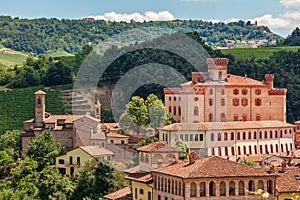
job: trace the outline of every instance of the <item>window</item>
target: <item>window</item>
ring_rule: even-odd
[[[194,141],[194,134],[190,134],[190,141]],[[196,133],[196,135],[197,135],[197,134]]]
[[[229,147],[225,146],[225,156],[228,156],[228,148]]]
[[[80,157],[77,157],[77,165],[80,165]]]
[[[267,192],[271,194],[273,194],[273,184],[272,180],[268,180],[267,183]]]
[[[174,106],[173,109],[173,114],[176,115],[176,106]]]
[[[260,95],[261,94],[261,90],[260,89],[256,89],[255,92],[256,95]]]
[[[213,104],[213,99],[210,98],[209,101],[209,105],[212,106]]]
[[[234,132],[231,132],[231,140],[234,140]]]
[[[198,141],[198,134],[195,134],[195,141]]]
[[[248,92],[247,89],[243,89],[242,92],[243,95],[247,95]]]
[[[198,101],[200,99],[198,97],[194,97],[194,101]]]
[[[194,115],[197,116],[199,115],[199,110],[198,106],[195,106],[194,109]]]
[[[135,188],[135,199],[137,199],[137,188]]]
[[[251,132],[248,132],[248,139],[251,139]]]
[[[248,104],[248,99],[247,98],[243,98],[241,101],[241,105],[243,106],[247,106]]]
[[[233,92],[234,95],[238,95],[239,94],[239,90],[238,89],[234,89]]]
[[[228,139],[227,134],[227,132],[225,132],[224,135],[224,140],[227,140]]]
[[[140,192],[138,193],[143,195],[144,194],[144,190],[142,189],[141,189],[138,191]]]
[[[41,103],[41,97],[39,96],[37,100],[37,104],[40,105]]]
[[[240,140],[240,132],[238,132],[237,135],[237,140]]]
[[[239,99],[238,98],[234,98],[233,101],[233,106],[239,106]]]
[[[222,80],[222,71],[219,71],[218,74],[218,79],[221,80]]]
[[[216,186],[215,182],[211,181],[209,184],[209,195],[212,196],[216,196]]]
[[[259,139],[262,139],[262,131],[260,131],[259,134]]]
[[[268,138],[268,134],[267,131],[265,131],[264,136],[265,140],[266,139]]]
[[[220,184],[220,196],[226,196],[226,185],[224,181],[221,181]]]
[[[253,139],[257,139],[257,134],[255,130],[254,134]]]
[[[177,98],[175,97],[173,99],[175,102]]]
[[[234,147],[231,147],[231,154],[234,155],[235,155],[235,151]]]
[[[205,182],[201,182],[200,185],[200,197],[206,196],[206,191]]]
[[[72,165],[73,163],[73,159],[71,155],[69,158],[69,164]]]
[[[196,197],[196,183],[194,182],[193,181],[190,185],[190,197]]]
[[[181,107],[179,105],[178,110],[178,115],[181,115]]]
[[[242,116],[243,121],[247,121],[247,116],[248,115],[244,114]]]
[[[211,133],[211,141],[214,141],[214,133]]]
[[[113,144],[115,142],[112,140],[110,140],[110,143]]]
[[[234,116],[234,121],[238,121],[238,115],[236,113]]]
[[[200,134],[200,141],[203,141],[203,134]]]
[[[235,194],[235,182],[234,181],[230,181],[229,184],[229,194],[230,196],[234,196]]]
[[[188,134],[185,134],[185,141],[188,141]]]
[[[260,121],[261,119],[260,114],[257,114],[256,117],[256,121]]]
[[[173,100],[171,99],[173,98],[169,97],[169,101]]]
[[[273,133],[274,132],[270,131],[270,138],[273,138]]]
[[[221,100],[221,106],[225,106],[225,99],[223,97]]]
[[[218,141],[221,141],[221,135],[222,134],[218,133]]]
[[[258,98],[256,98],[255,101],[255,106],[261,106],[262,104],[262,99]]]
[[[60,164],[64,164],[64,160],[63,159],[59,159],[58,162]]]
[[[208,121],[211,122],[213,121],[213,113],[212,115],[210,112]]]
[[[243,154],[246,155],[247,154],[246,150],[246,146],[243,146]]]
[[[170,105],[168,109],[169,111],[170,114],[172,112],[171,107]]]
[[[238,187],[239,186],[238,188],[240,189],[238,191],[239,195],[244,195],[245,194],[244,189],[245,185],[244,187],[244,182],[243,181],[239,181]]]
[[[210,95],[214,94],[213,93],[213,89],[208,90],[210,91]]]
[[[246,140],[246,132],[243,132],[243,140]]]
[[[225,90],[223,88],[221,91],[222,96],[223,95],[225,94]]]
[[[221,120],[220,118],[221,122],[223,122],[225,121],[225,114],[223,113],[221,113]]]

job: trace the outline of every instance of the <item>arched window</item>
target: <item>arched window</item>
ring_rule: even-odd
[[[255,101],[255,106],[261,106],[262,104],[262,99],[258,98],[256,98]]]
[[[200,197],[206,196],[206,191],[205,182],[201,182],[200,185]]]
[[[211,149],[211,155],[215,155],[215,152],[213,146]]]
[[[221,147],[218,147],[218,155],[221,156],[222,156],[222,154]]]
[[[248,135],[248,139],[251,139],[251,132],[249,130]]]
[[[268,154],[269,154],[268,147],[267,143],[265,146],[265,153]]]
[[[212,196],[216,196],[216,186],[215,182],[211,181],[209,184],[209,195]]]
[[[261,94],[261,90],[260,89],[256,89],[255,92],[256,95],[260,95]]]
[[[198,106],[195,106],[194,109],[194,115],[197,116],[199,115],[199,110]]]
[[[211,122],[213,121],[213,114],[211,113],[210,112],[208,121]]]
[[[174,95],[173,100],[176,101],[176,97]]]
[[[266,130],[265,132],[264,137],[266,140],[268,138],[268,134]]]
[[[273,194],[273,181],[272,180],[268,180],[267,183],[267,191],[269,194]]]
[[[284,137],[283,136],[283,132],[284,131],[280,130],[280,138]]]
[[[176,115],[176,106],[174,106],[173,109],[173,114]]]
[[[227,132],[225,132],[224,135],[224,140],[226,141],[228,139]]]
[[[260,147],[260,152],[258,153],[263,154],[263,149],[262,145],[258,146]]]
[[[277,154],[279,151],[278,144],[275,145],[276,151]]]
[[[179,194],[177,193],[178,189],[177,179],[175,182],[175,195]]]
[[[253,139],[257,139],[257,134],[255,130],[253,137]]]
[[[278,133],[276,129],[275,134],[275,138],[278,138]]]
[[[252,149],[250,144],[249,149],[249,155],[253,154],[252,153]]]
[[[247,95],[247,91],[248,93],[247,89],[243,89],[242,92],[243,95]]]
[[[228,156],[228,148],[229,147],[225,146],[225,156]]]
[[[243,132],[243,140],[247,139],[246,138],[246,132]]]
[[[164,191],[167,192],[167,182],[168,184],[166,177],[164,180]]]
[[[231,147],[231,154],[234,155],[235,155],[235,151],[234,147]]]
[[[41,105],[41,97],[39,96],[37,100],[37,104],[40,105]]]
[[[181,115],[181,107],[179,105],[178,110],[178,115]]]
[[[258,183],[258,189],[260,189],[264,190],[264,182],[261,180],[259,180]]]
[[[254,153],[257,154],[257,147],[258,146],[254,145]]]
[[[273,145],[271,143],[270,148],[270,153],[273,153]]]
[[[259,134],[259,139],[262,139],[262,131],[260,131]]]
[[[238,98],[234,98],[233,101],[233,106],[239,106],[239,99]]]
[[[238,95],[239,94],[239,90],[238,89],[234,89],[233,92],[234,95]]]
[[[286,149],[286,152],[289,152],[288,146],[287,142],[285,145]]]
[[[234,140],[234,132],[231,132],[231,140]]]
[[[221,181],[220,184],[220,196],[226,196],[226,185],[224,181]]]
[[[241,101],[242,106],[247,106],[248,104],[248,99],[247,98],[243,98]],[[245,119],[244,121],[246,121]]]
[[[178,186],[179,184],[178,189],[178,195],[181,196],[181,182],[179,180],[179,182]]]
[[[222,80],[222,71],[219,71],[218,74],[218,79],[221,80]]]
[[[260,119],[260,114],[257,114],[256,117],[256,121],[260,121],[261,117]]]
[[[234,116],[234,121],[238,121],[238,115],[236,113]]]
[[[172,111],[171,106],[170,105],[168,109],[170,114]]]
[[[172,192],[171,191],[171,182],[169,178],[168,180],[168,193]]]
[[[274,132],[270,131],[270,138],[273,138],[273,133]]]
[[[246,150],[246,146],[243,146],[243,154],[246,155],[247,154]]]
[[[238,155],[241,155],[241,150],[239,145],[238,148]]]
[[[139,194],[143,195],[144,194],[144,190],[143,189],[139,189]]]
[[[293,151],[293,146],[291,142],[290,145],[290,150]]]
[[[196,183],[194,182],[193,181],[190,185],[190,197],[196,197]]]
[[[255,192],[254,183],[254,181],[253,180],[249,180],[248,185],[248,190],[252,192]],[[252,194],[254,193],[249,193]]]
[[[229,194],[230,196],[234,196],[235,194],[235,182],[234,181],[230,181],[229,184]]]
[[[173,100],[171,99],[173,98],[169,97],[169,101]]]
[[[244,183],[243,181],[239,181],[238,187],[239,191],[238,194],[241,195],[245,195],[244,186],[245,188]]]
[[[221,133],[218,133],[218,141],[221,141]]]
[[[237,135],[237,140],[240,140],[240,132],[238,132]]]
[[[172,180],[171,189],[171,193],[174,194],[174,180]]]

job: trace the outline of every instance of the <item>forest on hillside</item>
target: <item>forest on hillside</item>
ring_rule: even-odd
[[[141,23],[132,21],[131,23],[121,22],[108,22],[101,20],[89,20],[81,19],[77,20],[71,19],[63,19],[59,20],[54,18],[48,19],[44,18],[34,19],[27,19],[13,18],[9,16],[0,16],[0,45],[14,50],[37,54],[49,54],[59,50],[63,50],[70,53],[78,53],[83,46],[89,44],[96,45],[106,40],[106,44],[111,45],[111,43],[120,43],[124,45],[129,41],[142,41],[153,38],[161,34],[161,31],[172,32],[179,32],[184,33],[197,31],[207,44],[211,46],[226,46],[227,42],[231,41],[254,40],[260,40],[265,39],[269,41],[282,39],[281,37],[272,33],[267,27],[261,27],[255,26],[248,22],[241,21],[235,22],[231,22],[226,24],[222,22],[216,23],[198,20],[178,20],[166,22],[145,22]],[[114,35],[135,29],[140,29],[142,28],[155,28],[150,31],[148,29],[141,34],[139,31],[135,32],[130,32],[125,40],[119,41],[117,37],[111,42],[109,38]]]

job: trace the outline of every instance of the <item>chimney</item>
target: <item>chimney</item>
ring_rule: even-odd
[[[281,171],[284,172],[286,171],[287,165],[286,167],[287,164],[285,160],[281,162]]]
[[[275,74],[265,74],[265,83],[272,89],[273,89],[274,75]]]
[[[189,162],[189,164],[191,164],[195,163],[195,157],[196,153],[194,151],[190,151],[188,154]]]

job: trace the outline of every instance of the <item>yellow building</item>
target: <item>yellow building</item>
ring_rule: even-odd
[[[277,200],[296,200],[300,199],[300,168],[298,167],[288,167],[284,169],[280,168],[275,170],[275,173],[279,176],[276,180],[276,192]]]
[[[98,161],[106,160],[111,161],[114,155],[114,153],[106,149],[99,146],[81,146],[77,148],[73,150],[72,150],[61,156],[56,157],[56,165],[59,169],[59,170],[62,175],[66,175],[68,177],[77,177],[79,173],[79,172],[83,170],[87,161],[92,159],[96,159]]]

